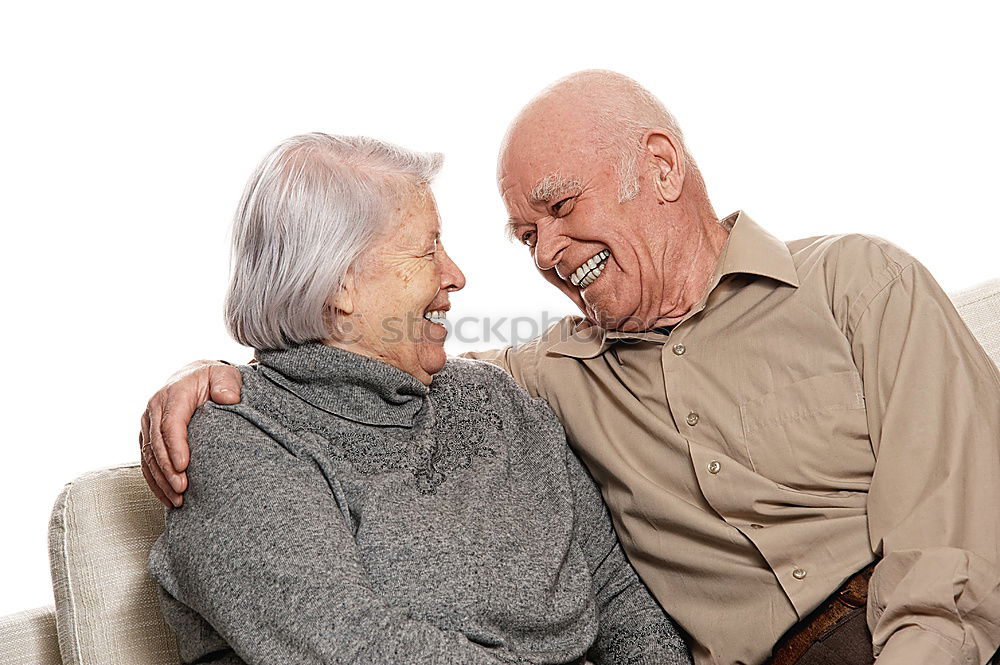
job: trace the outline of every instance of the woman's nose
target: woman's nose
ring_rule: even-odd
[[[441,289],[449,291],[458,291],[465,287],[466,280],[464,274],[441,246],[440,251],[442,261],[441,272]]]

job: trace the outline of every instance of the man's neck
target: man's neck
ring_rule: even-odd
[[[695,306],[704,299],[711,285],[711,281],[719,266],[724,248],[728,242],[731,226],[727,226],[724,220],[715,219],[713,222],[705,224],[692,261],[688,269],[689,276],[684,285],[684,291],[686,295],[687,309],[680,315],[664,316],[654,322],[649,329],[671,328],[685,318]]]

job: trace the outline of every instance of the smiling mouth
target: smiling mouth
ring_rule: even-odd
[[[436,310],[427,312],[423,313],[423,318],[431,322],[436,324],[443,325],[446,318],[446,314],[447,310]]]
[[[601,275],[611,254],[609,249],[605,249],[595,255],[582,265],[570,276],[569,280],[573,285],[578,287],[582,290],[587,288],[591,284]]]

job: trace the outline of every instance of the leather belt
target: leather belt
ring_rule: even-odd
[[[808,616],[789,629],[776,644],[772,652],[772,657],[763,665],[794,665],[812,645],[823,637],[847,617],[853,615],[858,608],[864,608],[867,602],[869,581],[876,565],[876,561],[853,575],[835,592]]]

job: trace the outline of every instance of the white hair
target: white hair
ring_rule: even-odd
[[[643,140],[646,132],[656,127],[666,129],[677,141],[687,167],[694,167],[694,161],[686,147],[683,133],[676,119],[654,95],[629,79],[632,84],[632,98],[624,96],[610,108],[603,108],[596,120],[606,136],[611,139],[611,147],[616,153],[615,171],[619,181],[618,202],[622,203],[634,199],[639,193],[638,159],[646,152]]]
[[[324,315],[324,305],[331,294],[338,292],[348,271],[387,229],[393,207],[400,197],[413,194],[414,186],[428,185],[444,161],[440,153],[414,152],[374,138],[310,133],[284,140],[262,160],[246,186],[232,226],[231,277],[225,301],[225,318],[228,331],[238,343],[258,349],[278,349],[330,337],[329,322]]]

